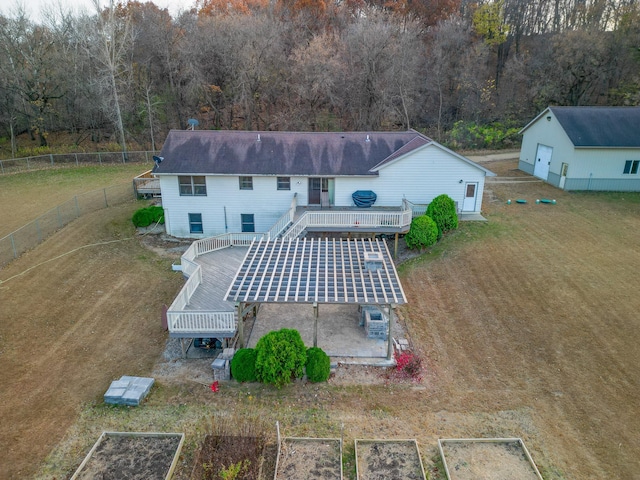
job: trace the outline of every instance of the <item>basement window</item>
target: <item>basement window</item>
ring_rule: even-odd
[[[627,160],[624,167],[623,174],[637,174],[640,164],[640,160]]]
[[[202,214],[200,213],[189,213],[189,225],[190,233],[195,234],[203,234],[203,229]]]

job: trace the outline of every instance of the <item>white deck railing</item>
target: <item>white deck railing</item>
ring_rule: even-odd
[[[405,205],[410,209],[412,210],[413,214],[413,218],[424,215],[429,205],[430,204],[416,204],[408,200],[403,199],[403,206]],[[458,201],[454,201],[456,212],[460,213]]]
[[[264,238],[267,235],[262,233],[246,232],[248,233],[232,233],[222,234],[214,237],[198,240],[194,242],[196,256],[198,256],[218,250],[234,246],[249,246],[254,239]]]
[[[191,333],[195,334],[229,336],[236,332],[237,324],[236,312],[192,311],[186,309],[193,294],[202,282],[202,267],[196,262],[196,258],[201,255],[233,246],[248,246],[256,239],[266,239],[277,238],[292,222],[294,224],[282,235],[282,239],[293,239],[300,235],[305,229],[317,227],[338,228],[403,228],[410,225],[412,218],[412,209],[407,201],[403,201],[403,209],[398,211],[307,211],[294,223],[294,217],[297,206],[297,199],[295,194],[289,211],[282,216],[267,233],[229,233],[194,241],[181,257],[182,272],[189,278],[167,311],[168,328],[171,333]]]
[[[193,311],[168,311],[167,316],[170,333],[192,333],[196,334],[200,333],[204,336],[212,335],[225,336],[233,336],[237,329],[236,312]]]
[[[346,228],[350,229],[363,228],[403,228],[411,225],[412,213],[411,209],[405,209],[398,211],[307,211],[286,231],[282,237],[284,239],[293,239],[300,235],[305,229],[322,227],[331,228]]]
[[[278,220],[271,228],[267,233],[268,239],[274,239],[281,235],[289,225],[293,223],[297,206],[297,193],[295,193],[292,200],[289,210],[284,214]]]

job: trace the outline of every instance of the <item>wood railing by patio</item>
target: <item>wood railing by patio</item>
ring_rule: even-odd
[[[202,268],[196,261],[198,256],[233,246],[248,246],[255,240],[276,238],[293,239],[309,228],[361,228],[365,229],[378,228],[404,228],[410,225],[413,214],[409,205],[405,200],[401,210],[355,211],[307,211],[294,223],[294,217],[297,206],[297,198],[294,194],[290,208],[274,225],[267,233],[229,233],[194,241],[181,257],[181,268],[184,275],[188,277],[183,287],[167,311],[168,329],[173,336],[196,334],[224,337],[234,336],[237,326],[236,311],[195,311],[186,310],[195,291],[202,282]]]
[[[160,184],[160,180],[152,175],[152,169],[145,172],[133,178],[133,185],[136,195],[156,195],[156,196],[161,194]]]
[[[356,229],[382,229],[386,228],[393,229],[400,229],[408,227],[411,223],[412,217],[412,211],[408,209],[393,211],[382,210],[374,211],[361,211],[357,210],[343,211],[306,211],[282,236],[283,239],[291,239],[295,238],[308,228],[333,228]]]

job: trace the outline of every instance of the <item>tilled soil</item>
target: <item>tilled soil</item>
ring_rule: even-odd
[[[91,480],[95,479],[112,480],[162,480],[166,478],[180,442],[180,437],[176,436],[168,437],[146,436],[114,436],[106,435],[78,475],[78,480]]]

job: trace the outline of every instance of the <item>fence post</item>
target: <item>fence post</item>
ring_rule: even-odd
[[[30,157],[27,157],[27,168],[30,169],[30,165],[29,161]]]
[[[11,232],[10,237],[12,248],[14,255],[14,259],[18,257],[13,233],[12,234]]]
[[[3,175],[5,173],[4,170],[3,164],[1,160],[0,161],[0,170]]]
[[[147,163],[149,162],[148,155],[149,152],[147,151],[145,151],[145,162]]]
[[[78,155],[77,153],[73,154],[75,155],[76,165],[77,167],[79,164],[78,159]]]
[[[122,160],[123,164],[126,163],[125,157],[125,153],[123,150],[122,155]]]
[[[52,166],[54,165],[54,161],[53,154],[49,154],[50,160]]]
[[[106,207],[110,206],[108,205],[107,196],[106,188],[104,188],[103,190],[104,194],[105,206]]]
[[[103,163],[101,161],[101,152],[98,152],[99,164]]]

